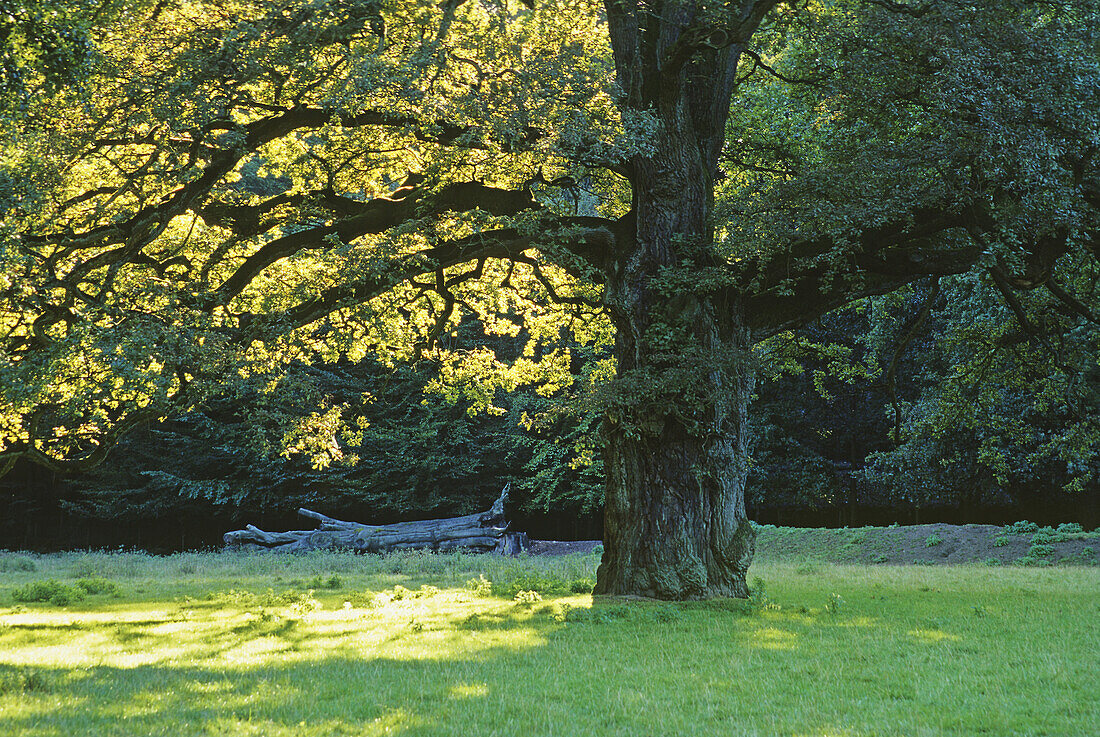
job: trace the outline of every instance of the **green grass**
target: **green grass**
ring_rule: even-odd
[[[596,556],[510,560],[479,556],[406,554],[383,557],[328,554],[288,557],[210,553],[159,558],[136,554],[20,555],[34,566],[14,565],[0,577],[0,735],[248,735],[310,737],[322,735],[788,735],[801,737],[893,735],[1085,735],[1100,725],[1100,570],[1091,568],[852,566],[806,561],[760,562],[751,573],[766,580],[766,594],[749,603],[721,601],[676,604],[596,600],[571,591],[574,582],[594,578]],[[11,592],[50,580],[86,591],[85,599],[68,604],[16,603]]]

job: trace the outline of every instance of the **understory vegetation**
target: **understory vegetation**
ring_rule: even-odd
[[[809,551],[800,559],[761,553],[750,599],[673,603],[594,598],[589,593],[598,555],[511,558],[454,554],[254,556],[202,552],[161,557],[132,553],[5,554],[0,585],[0,732],[6,735],[381,735],[560,734],[843,735],[1086,734],[1100,719],[1095,663],[1100,653],[1100,569],[961,566],[862,566],[830,563]],[[23,597],[42,582],[85,592],[84,598],[62,604]]]

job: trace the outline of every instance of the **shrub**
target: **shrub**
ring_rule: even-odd
[[[926,538],[925,543],[926,547],[932,547],[940,545],[943,541],[943,538],[936,533],[933,533]]]
[[[1024,520],[1006,526],[1004,529],[1005,534],[1032,534],[1038,531],[1039,528],[1037,524]]]
[[[75,585],[89,595],[105,594],[120,595],[120,590],[117,584],[109,580],[101,578],[84,578],[76,581]]]
[[[477,596],[482,597],[488,597],[492,595],[493,586],[492,582],[485,577],[483,573],[476,579],[471,579],[466,582],[466,588],[472,592]]]
[[[604,547],[602,543],[599,543],[594,546],[592,553],[598,555],[602,555],[604,552]]]
[[[17,588],[12,591],[12,596],[15,601],[27,603],[34,602],[48,602],[58,606],[67,606],[85,598],[85,593],[82,589],[68,586],[54,580],[32,582],[22,587]]]
[[[584,594],[593,592],[595,582],[588,578],[573,579],[569,584],[569,592],[577,594]]]
[[[344,608],[373,608],[379,605],[374,593],[369,592],[356,592],[348,594],[344,602]]]
[[[1046,557],[1054,553],[1054,548],[1050,545],[1038,543],[1033,543],[1030,548],[1028,554],[1029,556],[1038,557]]]
[[[1063,523],[1057,526],[1056,532],[1060,534],[1069,535],[1075,535],[1084,534],[1084,529],[1079,523]]]
[[[755,577],[750,581],[749,588],[749,595],[748,599],[751,606],[755,609],[762,609],[767,603],[766,583],[764,579],[760,577]]]
[[[992,543],[994,547],[1002,547],[1008,545],[1009,541],[1007,535],[1001,534],[994,538]]]
[[[513,599],[517,605],[531,605],[543,600],[539,592],[531,590],[521,590],[516,593]]]

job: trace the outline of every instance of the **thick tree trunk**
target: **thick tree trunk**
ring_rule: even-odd
[[[745,328],[740,297],[721,276],[728,273],[727,255],[714,245],[714,191],[741,47],[777,0],[743,0],[714,7],[701,3],[605,0],[609,31],[624,108],[653,119],[653,135],[627,168],[632,189],[631,230],[620,237],[613,267],[606,272],[605,297],[616,332],[617,385],[604,423],[606,476],[605,549],[595,593],[678,599],[747,595],[746,574],[753,556],[755,534],[746,517],[744,495],[747,472],[747,410],[754,386],[750,335]]]
[[[304,552],[321,549],[339,549],[378,553],[404,549],[426,549],[441,552],[462,548],[479,552],[495,552],[506,555],[516,555],[526,547],[526,534],[508,532],[509,524],[504,517],[504,506],[509,489],[507,485],[489,511],[460,517],[406,522],[379,526],[336,520],[306,509],[298,509],[299,515],[319,521],[319,529],[282,532],[266,532],[251,525],[242,530],[228,532],[223,537],[225,544],[233,548],[279,552]]]
[[[747,597],[746,575],[754,553],[755,532],[747,518],[744,497],[748,463],[747,409],[755,380],[748,358],[735,349],[727,366],[708,365],[685,403],[668,413],[658,412],[632,418],[615,416],[604,419],[606,500],[604,531],[605,553],[597,577],[596,594],[639,595],[663,599],[692,599],[725,596]],[[655,394],[678,388],[654,386]]]
[[[605,421],[606,510],[605,515],[605,556],[598,574],[597,593],[640,595],[668,599],[747,595],[746,573],[754,551],[754,533],[745,516],[744,490],[747,473],[747,410],[754,386],[750,335],[742,326],[738,297],[719,280],[710,281],[706,267],[719,265],[713,250],[712,201],[713,170],[691,133],[691,125],[677,108],[664,117],[654,156],[634,161],[634,232],[625,258],[606,284],[606,297],[616,329],[617,397]],[[662,284],[672,278],[675,289]]]

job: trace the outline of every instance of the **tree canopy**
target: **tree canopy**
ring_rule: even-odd
[[[494,390],[532,383],[545,396],[569,390],[602,411],[610,531],[600,590],[671,597],[743,593],[753,543],[743,512],[749,436],[746,414],[757,366],[781,359],[788,331],[862,296],[882,295],[921,280],[973,273],[969,288],[997,294],[1017,326],[987,332],[986,346],[1034,353],[1053,366],[1052,399],[1074,409],[1083,446],[1096,438],[1096,391],[1100,96],[1098,3],[853,0],[698,2],[694,0],[514,3],[507,0],[198,0],[132,3],[89,16],[83,84],[38,95],[5,133],[0,308],[5,347],[0,373],[0,455],[67,471],[98,463],[122,432],[200,403],[241,379],[277,387],[285,365],[377,355],[384,363],[428,359],[438,366],[437,389],[495,413]],[[304,449],[335,444],[344,407],[324,400],[287,441]],[[524,345],[506,360],[488,347],[457,347],[452,338],[463,318],[475,318],[484,337],[511,336]],[[573,355],[584,348],[613,350],[576,383]]]

